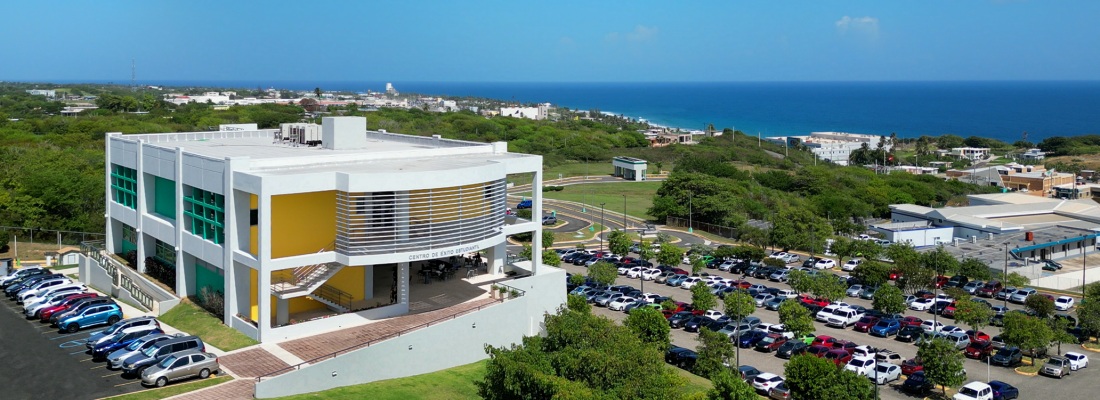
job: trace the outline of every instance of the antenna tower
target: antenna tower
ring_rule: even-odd
[[[136,79],[136,70],[135,63],[134,59],[132,59],[131,68],[131,82],[130,87],[132,92],[136,91],[136,87],[135,83]]]

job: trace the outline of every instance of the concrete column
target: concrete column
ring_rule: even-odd
[[[504,272],[503,267],[504,267],[507,250],[507,242],[502,242],[487,249],[486,260],[488,267],[488,273],[495,275],[500,275]]]
[[[229,326],[231,315],[236,311],[235,300],[231,300],[230,292],[235,291],[234,284],[235,280],[233,256],[236,249],[240,248],[238,238],[240,223],[239,214],[241,193],[234,190],[233,170],[237,161],[232,158],[226,158],[223,191],[224,200],[223,209],[225,210],[223,223],[224,239],[221,245],[223,256],[218,267],[222,267],[225,286],[222,291],[225,298],[224,305],[224,322]],[[248,202],[247,197],[244,201],[246,207]],[[244,226],[248,228],[247,221]]]
[[[409,262],[398,263],[398,299],[397,304],[404,304],[407,308],[409,301]]]
[[[233,263],[227,271],[226,280],[226,306],[227,304],[226,317],[227,321],[232,315],[241,314],[246,316],[250,316],[250,268],[245,265],[237,263]]]
[[[144,140],[137,140],[137,151],[135,168],[136,172],[135,180],[136,202],[135,238],[137,249],[137,270],[142,273],[146,272],[144,261],[148,254],[143,226],[143,217],[146,213],[145,198],[145,184],[144,179],[143,156]]]
[[[365,266],[360,267],[364,269],[364,299],[369,299],[373,298],[374,294],[374,269],[375,269],[373,265],[365,265]]]
[[[542,225],[541,223],[543,214],[542,203],[543,199],[542,194],[542,182],[543,173],[541,169],[534,171],[532,183],[532,218],[536,228],[532,233],[532,244],[531,271],[533,275],[537,275],[542,262]]]
[[[262,190],[258,197],[259,229],[258,228],[259,238],[258,242],[259,250],[260,268],[258,272],[257,294],[258,314],[258,329],[261,343],[266,336],[271,337],[271,271],[268,267],[271,261],[271,229],[270,224],[272,211],[271,206],[271,197]]]
[[[277,299],[276,306],[277,312],[276,321],[276,325],[281,326],[287,324],[289,321],[289,303],[288,299]]]

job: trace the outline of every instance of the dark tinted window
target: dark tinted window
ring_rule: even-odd
[[[202,361],[205,360],[205,356],[201,355],[192,355],[191,358],[191,362],[193,363],[197,363]]]

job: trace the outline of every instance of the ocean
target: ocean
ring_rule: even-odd
[[[392,82],[398,91],[436,95],[482,97],[530,103],[550,102],[555,105],[577,109],[594,109],[647,120],[655,124],[690,129],[704,129],[708,124],[764,136],[801,135],[816,131],[835,131],[908,137],[949,134],[995,138],[1010,143],[1020,140],[1026,130],[1028,140],[1036,143],[1050,136],[1071,136],[1100,133],[1100,81],[982,81],[964,82],[947,81],[943,82],[766,82],[666,83],[494,83]],[[149,83],[168,85],[203,85],[253,88],[268,87],[307,90],[319,87],[325,90],[384,91],[385,82],[270,82],[256,81],[227,82],[167,81]]]

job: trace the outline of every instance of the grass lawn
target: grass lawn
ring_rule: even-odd
[[[227,375],[218,375],[202,380],[188,381],[167,386],[163,388],[151,389],[133,393],[106,398],[110,400],[148,400],[161,399],[193,391],[223,383],[234,379]]]
[[[476,386],[474,382],[483,378],[485,371],[485,361],[477,362],[431,373],[333,389],[325,391],[281,398],[279,399],[357,399],[385,400],[424,399],[467,399],[478,398]]]
[[[1022,362],[1020,366],[1016,368],[1017,371],[1025,373],[1038,373],[1047,360],[1046,358],[1036,358],[1034,362],[1030,365],[1027,365],[1031,358],[1025,357]]]
[[[587,176],[591,177],[610,176],[614,169],[609,161],[603,161],[599,162],[572,162],[544,169],[543,174],[543,185],[554,185],[560,173],[562,178]],[[520,185],[530,183],[532,174],[517,174],[509,176],[508,181]],[[662,165],[662,171],[672,171],[674,164],[667,162]],[[647,174],[658,174],[656,168],[652,163],[648,165]]]
[[[224,351],[230,351],[257,344],[259,343],[236,330],[225,325],[211,314],[186,299],[178,305],[159,318],[165,323],[190,334],[199,336],[205,342]]]
[[[449,399],[463,399],[478,398],[476,386],[474,382],[484,378],[485,360],[431,373],[333,389],[325,391],[280,398],[284,400],[325,399],[369,399],[373,400],[434,399],[440,400]],[[708,391],[712,386],[711,381],[668,365],[688,380],[682,392],[686,394]]]
[[[79,267],[79,264],[68,264],[64,265],[58,265],[48,266],[47,269],[57,270],[73,268]]]
[[[566,186],[563,191],[543,192],[544,198],[577,202],[585,204],[589,215],[599,219],[600,204],[605,202],[605,210],[621,213],[623,209],[623,195],[626,195],[626,213],[630,216],[649,220],[653,218],[646,213],[652,205],[654,195],[663,182],[623,182],[621,183],[581,184]],[[531,195],[529,191],[517,195],[529,198]],[[551,206],[543,206],[547,211],[554,208]]]

